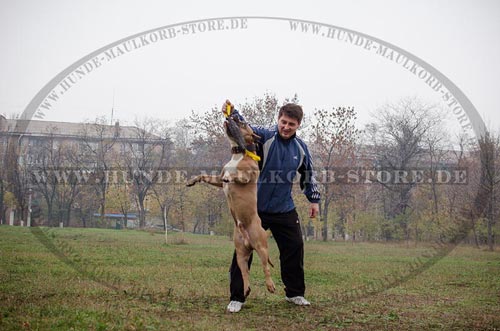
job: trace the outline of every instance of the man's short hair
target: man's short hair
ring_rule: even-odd
[[[289,117],[297,120],[299,124],[300,124],[303,118],[303,111],[301,106],[293,103],[287,103],[280,108],[278,116],[278,120],[283,115],[285,115]]]

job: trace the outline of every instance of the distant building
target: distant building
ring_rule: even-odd
[[[88,123],[77,123],[50,121],[30,120],[21,120],[7,119],[0,114],[0,137],[4,146],[9,141],[17,144],[20,164],[35,164],[41,162],[37,158],[37,150],[44,144],[50,141],[54,149],[60,144],[72,145],[81,148],[84,143],[97,145],[99,141],[106,140],[114,142],[113,150],[122,154],[126,153],[128,148],[140,148],[140,144],[145,141],[141,138],[142,134],[139,128],[132,126],[120,126],[119,121],[112,125],[108,125]]]
[[[83,155],[90,150],[98,151],[103,145],[107,145],[105,152],[109,158],[112,154],[117,159],[126,156],[129,161],[133,160],[133,156],[141,153],[131,153],[144,151],[148,148],[161,148],[160,140],[164,144],[165,140],[134,126],[122,126],[117,122],[113,125],[90,123],[77,123],[34,120],[21,120],[7,119],[0,114],[0,178],[1,182],[0,191],[0,199],[7,190],[13,191],[17,201],[21,201],[15,209],[21,215],[28,215],[29,201],[35,193],[27,183],[20,182],[12,170],[21,168],[28,169],[35,169],[44,166],[47,160],[48,151],[57,150],[59,146],[64,146],[73,150],[75,155]],[[0,219],[3,224],[10,224],[12,216],[11,209],[0,203],[3,210],[0,210]],[[78,165],[88,168],[100,168],[95,160],[83,158]],[[65,163],[58,163],[57,166],[64,167],[74,167],[70,160]],[[20,223],[19,219],[26,219],[27,216],[16,217]]]

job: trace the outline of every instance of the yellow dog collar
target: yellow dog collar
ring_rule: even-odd
[[[245,150],[245,155],[249,156],[251,158],[256,161],[260,161],[262,159],[259,156],[252,152],[248,150]]]

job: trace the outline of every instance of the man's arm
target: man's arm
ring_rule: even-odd
[[[315,175],[311,158],[309,151],[305,143],[300,143],[304,150],[305,156],[303,162],[298,171],[300,175],[300,186],[310,203],[309,217],[313,218],[319,215],[319,204],[321,196],[320,194],[318,185],[314,176]]]

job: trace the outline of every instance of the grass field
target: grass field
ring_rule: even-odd
[[[34,229],[0,226],[0,330],[336,330],[500,330],[500,254],[466,246],[458,246],[442,259],[431,260],[435,254],[432,247],[369,243],[337,243],[307,242],[305,262],[307,291],[306,296],[312,303],[312,307],[296,307],[284,301],[283,285],[279,276],[279,262],[271,273],[278,289],[276,294],[266,293],[262,269],[256,262],[252,269],[252,292],[243,310],[237,314],[224,313],[228,298],[228,268],[232,253],[232,242],[225,237],[176,234],[169,236],[170,243],[166,246],[163,234],[140,231],[88,229]],[[278,253],[274,243],[271,239],[271,260],[278,262]],[[391,281],[397,284],[401,276],[404,281],[395,286],[390,286]]]

